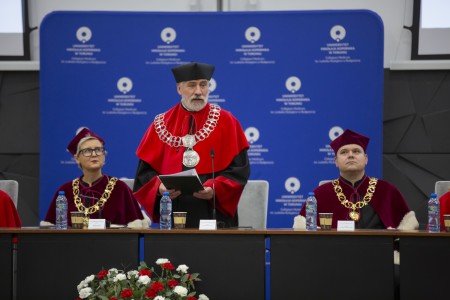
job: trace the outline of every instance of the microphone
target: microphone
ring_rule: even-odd
[[[214,162],[214,156],[215,158],[214,148],[211,148],[210,153],[212,164],[212,180],[213,198],[213,219],[216,219],[216,207],[215,190],[215,179]]]
[[[90,196],[80,194],[81,197],[84,198],[84,205],[86,208],[90,206],[91,200],[94,200],[94,202],[98,202],[99,200],[98,198]],[[98,213],[99,219],[102,219],[102,209],[100,208]]]

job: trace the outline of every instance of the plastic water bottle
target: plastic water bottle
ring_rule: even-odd
[[[160,229],[171,229],[172,225],[171,219],[172,213],[172,201],[169,196],[169,192],[164,192],[162,197],[160,201]]]
[[[64,191],[59,191],[58,194],[56,201],[56,229],[67,229],[68,227],[68,202]]]
[[[306,201],[306,229],[312,231],[318,230],[317,229],[317,200],[316,200],[314,192],[309,192],[308,197]]]
[[[437,198],[437,194],[433,193],[432,193],[428,202],[428,231],[431,232],[440,232],[440,204],[438,199]]]

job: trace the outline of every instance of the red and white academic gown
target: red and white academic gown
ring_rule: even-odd
[[[360,214],[360,220],[354,223],[356,228],[373,229],[380,229],[395,228],[407,230],[418,229],[418,223],[414,213],[409,208],[401,192],[394,186],[388,182],[383,180],[378,180],[376,185],[374,194],[369,203],[358,211]],[[324,213],[333,212],[332,228],[337,228],[337,220],[350,220],[349,215],[350,209],[345,207],[339,201],[331,181],[318,187],[314,191],[317,202],[317,209],[318,213]],[[352,202],[362,201],[369,185],[370,177],[365,175],[354,187],[340,176],[339,183],[347,199]],[[301,216],[305,217],[305,206],[300,212]]]
[[[129,187],[122,180],[117,180],[109,198],[101,210],[101,216],[99,211],[89,215],[91,219],[96,219],[100,218],[105,219],[115,225],[127,225],[128,227],[145,228],[149,227],[148,219],[145,220],[138,203]],[[84,206],[89,207],[95,204],[97,200],[101,198],[107,186],[111,176],[104,175],[90,186],[82,181],[82,177],[79,177],[79,195],[83,202]],[[71,227],[70,211],[78,211],[75,204],[72,185],[72,180],[60,186],[54,195],[46,216],[44,221],[55,225],[56,213],[56,200],[59,191],[64,191],[68,202],[68,223]]]
[[[12,200],[8,194],[1,190],[0,191],[0,227],[22,227],[21,222],[15,206]]]
[[[249,146],[241,126],[237,119],[228,111],[221,109],[218,123],[214,130],[206,139],[200,141],[192,148],[200,155],[200,161],[195,168],[204,187],[213,187],[211,149],[214,149],[215,156],[214,161],[215,181],[214,181],[216,204],[216,219],[226,227],[238,226],[237,207],[241,194],[250,174],[250,167],[247,152]],[[151,123],[138,148],[136,153],[140,160],[136,173],[134,189],[136,198],[145,209],[151,218],[153,222],[159,222],[159,201],[162,196],[158,195],[160,182],[157,176],[177,173],[187,169],[182,163],[185,147],[175,147],[162,142],[155,130],[155,124]],[[164,114],[164,122],[168,132],[175,136],[183,137],[187,134],[193,134],[202,128],[208,118],[210,107],[209,103],[199,112],[189,112],[179,103]],[[194,228],[199,226],[199,219],[212,219],[213,200],[202,200],[189,195],[181,195],[173,200],[173,211],[187,211],[186,227]]]

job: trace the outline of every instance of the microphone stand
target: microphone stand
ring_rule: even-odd
[[[216,220],[216,207],[215,190],[215,178],[214,163],[214,159],[215,155],[214,152],[214,148],[211,148],[210,152],[212,163],[212,180],[213,198],[213,209],[212,213],[213,215],[213,219]]]
[[[85,207],[89,207],[91,205],[87,204],[89,203],[89,200],[95,200],[93,201],[98,202],[99,200],[98,198],[90,196],[80,194],[81,197],[84,198],[84,205]],[[98,219],[103,219],[102,212],[102,208],[99,208],[98,215]],[[105,218],[105,222],[106,228],[109,228],[111,223],[107,220]]]

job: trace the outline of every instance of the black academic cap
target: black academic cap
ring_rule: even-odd
[[[176,67],[172,68],[172,71],[176,81],[178,83],[185,81],[197,80],[202,79],[210,80],[214,72],[215,68],[213,65],[196,62],[192,62],[186,64],[180,65]]]

